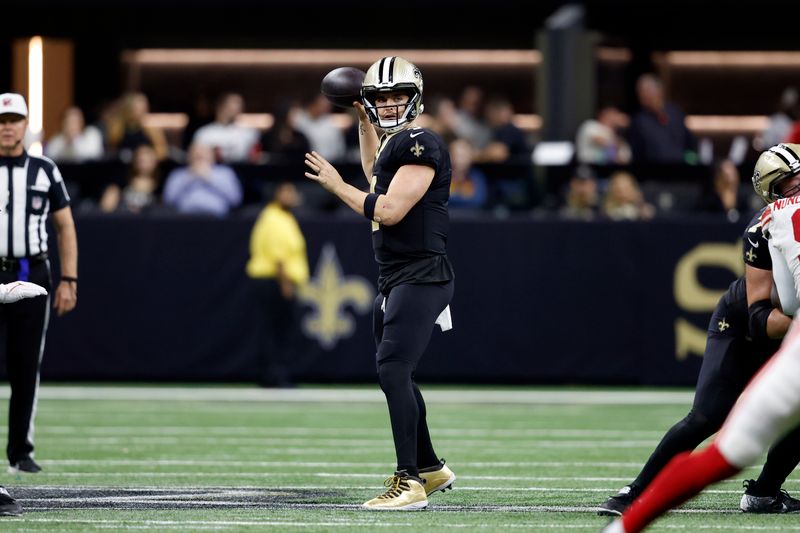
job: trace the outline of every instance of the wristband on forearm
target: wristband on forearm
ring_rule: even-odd
[[[69,276],[61,276],[61,281],[77,283],[78,282],[78,278],[77,277]]]
[[[375,193],[369,193],[365,198],[363,208],[364,216],[370,220],[374,220],[376,204],[378,199],[379,195]]]

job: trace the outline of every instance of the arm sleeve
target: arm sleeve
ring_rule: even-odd
[[[769,298],[755,302],[748,307],[748,327],[751,338],[755,341],[763,341],[768,339],[767,328],[767,322],[770,314],[774,308]]]

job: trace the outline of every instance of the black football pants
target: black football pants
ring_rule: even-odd
[[[31,266],[27,280],[48,289],[48,296],[25,299],[9,304],[0,304],[0,342],[6,361],[7,372],[11,390],[8,431],[7,456],[11,464],[28,457],[33,453],[33,421],[36,409],[40,365],[44,349],[52,295],[49,266],[49,262],[43,262]],[[20,279],[17,271],[0,272],[0,283],[9,283]]]
[[[287,299],[282,295],[279,282],[273,278],[252,279],[253,296],[256,300],[255,318],[259,334],[258,343],[259,384],[265,387],[286,387],[292,385],[291,370],[291,362],[297,342],[299,317],[299,307],[295,297]]]
[[[719,430],[746,385],[772,353],[741,337],[712,331],[708,333],[707,344],[699,376],[693,405],[686,417],[674,425],[664,436],[631,486],[636,493],[643,491],[664,466],[677,454],[692,450]],[[757,490],[765,495],[775,495],[787,477],[800,461],[800,429],[796,429],[784,437],[771,448],[761,474],[756,484]]]
[[[377,367],[379,382],[387,401],[397,459],[397,471],[405,470],[409,475],[418,476],[418,469],[436,465],[440,461],[434,451],[426,420],[426,407],[422,396],[414,380],[414,372],[429,342],[437,318],[450,302],[453,294],[454,281],[439,284],[403,284],[393,288],[386,298],[385,311],[380,310],[384,296],[380,293],[375,301],[373,311],[373,327],[377,350]]]

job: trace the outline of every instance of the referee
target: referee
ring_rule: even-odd
[[[77,300],[77,237],[68,194],[58,168],[51,160],[27,154],[23,146],[23,140],[28,124],[28,109],[24,98],[20,94],[0,93],[0,284],[21,280],[37,284],[52,292],[46,223],[51,212],[53,226],[56,231],[61,270],[60,283],[55,290],[53,307],[59,317],[75,308]],[[0,353],[4,353],[11,390],[7,450],[10,473],[36,473],[42,469],[33,461],[33,420],[35,411],[40,368],[49,316],[50,300],[48,296],[26,299],[0,307]]]

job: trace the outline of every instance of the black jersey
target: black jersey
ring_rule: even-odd
[[[711,332],[716,332],[734,336],[743,337],[748,336],[748,309],[746,291],[746,282],[744,277],[740,277],[734,281],[729,285],[728,289],[720,299],[715,309],[709,324],[708,330]]]
[[[760,216],[766,208],[766,206],[753,216],[743,234],[743,246],[744,260],[745,264],[757,268],[764,270],[772,270],[772,262],[768,247],[768,240],[763,236]]]
[[[448,150],[442,139],[429,129],[414,127],[382,138],[373,169],[372,192],[385,195],[396,172],[404,165],[424,165],[433,168],[435,173],[430,186],[421,199],[415,204],[401,221],[391,226],[373,224],[373,246],[379,269],[378,287],[382,293],[387,294],[391,288],[401,283],[432,283],[450,281],[455,275],[446,254],[446,245],[449,226],[448,203],[452,169]]]
[[[751,347],[760,353],[773,354],[780,346],[782,339],[765,339],[755,342],[749,337],[749,320],[745,277],[740,277],[731,283],[727,291],[720,299],[709,322],[708,331],[744,339],[752,342]]]

